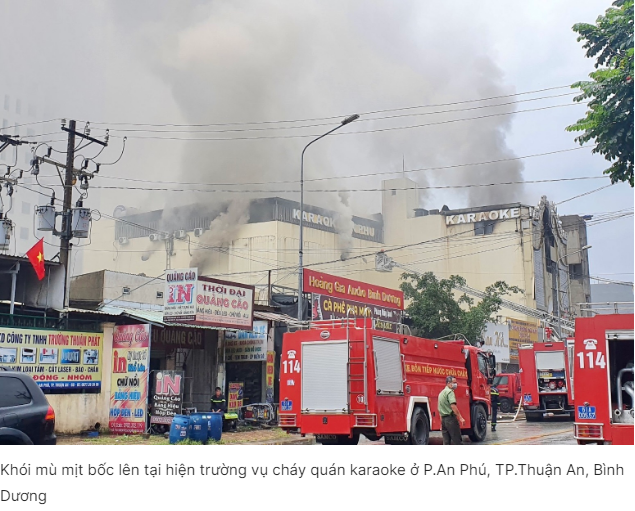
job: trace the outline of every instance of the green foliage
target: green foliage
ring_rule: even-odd
[[[405,298],[410,301],[406,311],[412,320],[414,333],[419,336],[433,339],[456,334],[462,334],[472,343],[480,338],[487,322],[493,320],[495,313],[501,309],[502,297],[509,294],[523,292],[518,287],[507,285],[504,281],[499,281],[489,286],[485,290],[486,296],[475,304],[473,299],[465,294],[455,297],[454,287],[467,285],[465,279],[459,276],[454,275],[447,279],[438,280],[431,271],[421,275],[407,273],[402,275],[401,289],[404,293]]]
[[[573,30],[579,34],[578,41],[585,41],[583,48],[587,50],[586,57],[596,58],[595,71],[589,74],[591,81],[581,81],[574,83],[571,88],[580,88],[582,93],[573,99],[577,102],[590,100],[588,104],[589,109],[584,117],[565,129],[572,132],[583,132],[576,139],[581,145],[594,139],[596,145],[592,152],[601,154],[612,164],[604,173],[610,175],[612,183],[627,181],[633,188],[634,184],[633,161],[633,75],[634,71],[633,48],[633,0],[618,0],[606,12],[604,16],[599,16],[595,24],[580,23],[573,26]]]

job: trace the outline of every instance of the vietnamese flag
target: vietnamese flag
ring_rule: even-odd
[[[42,237],[26,254],[34,269],[37,275],[39,280],[43,279],[45,275],[45,262],[43,254],[43,239]]]

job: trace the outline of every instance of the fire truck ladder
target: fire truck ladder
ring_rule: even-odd
[[[556,332],[559,332],[558,327],[570,332],[574,332],[574,322],[572,321],[563,319],[543,311],[522,305],[505,299],[501,299],[501,305],[505,308],[542,321],[545,325],[553,327]],[[422,273],[402,264],[398,263],[384,253],[380,251],[376,256],[376,263],[375,267],[377,271],[390,272],[395,267],[397,267],[419,276],[423,275]],[[458,286],[454,289],[481,299],[485,298],[487,295],[483,292],[468,286]]]
[[[348,346],[347,379],[348,403],[349,414],[360,410],[352,405],[362,405],[357,401],[359,394],[359,390],[353,390],[354,384],[362,382],[363,387],[363,404],[365,413],[369,413],[368,404],[367,359],[368,348],[367,329],[367,321],[364,319],[363,336],[363,340],[352,340],[350,334],[350,323],[347,312],[347,342]],[[363,356],[352,357],[350,352],[359,353],[359,350],[354,350],[352,346],[357,346],[362,343]],[[357,318],[353,318],[353,328],[358,329],[357,324]]]

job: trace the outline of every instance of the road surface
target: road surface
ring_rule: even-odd
[[[524,419],[512,422],[508,418],[506,422],[499,422],[495,433],[488,430],[485,442],[477,444],[472,444],[467,437],[463,437],[463,442],[468,445],[573,445],[577,444],[573,437],[573,421],[558,418],[549,418],[541,422],[528,423]],[[442,437],[440,432],[431,432],[429,445],[442,445]],[[359,444],[370,445],[384,445],[384,441],[372,442],[363,437]]]

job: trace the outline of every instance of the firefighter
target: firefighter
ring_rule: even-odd
[[[491,431],[494,432],[496,431],[497,420],[497,416],[499,401],[499,392],[496,386],[491,386],[490,390],[491,404]]]
[[[455,377],[451,376],[446,376],[446,386],[441,392],[438,397],[438,411],[442,421],[443,445],[458,445],[462,444],[461,430],[461,426],[465,425],[466,420],[462,417],[457,405],[456,397],[454,392],[458,385]]]
[[[215,392],[211,399],[211,411],[216,412],[225,413],[226,409],[226,401],[223,395],[220,387],[216,387]]]

